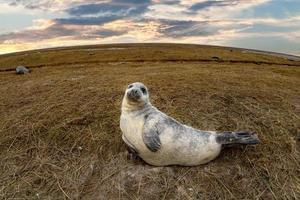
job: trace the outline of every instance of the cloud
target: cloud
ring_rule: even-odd
[[[151,2],[151,0],[112,0],[112,3],[116,3],[129,4],[137,5],[142,4],[150,4]]]
[[[114,21],[119,19],[135,17],[144,12],[147,8],[145,7],[133,8],[123,9],[119,9],[115,7],[114,8],[110,10],[102,11],[103,7],[98,10],[96,8],[92,10],[88,9],[84,9],[76,10],[71,11],[71,14],[78,15],[74,17],[62,18],[58,18],[54,20],[58,22],[56,23],[65,24],[88,25],[99,25]],[[100,14],[97,16],[98,15],[93,16],[92,14]]]
[[[113,21],[121,18],[120,16],[112,15],[111,16],[107,16],[93,17],[77,17],[63,18],[55,19],[55,21],[59,24],[66,24],[83,25],[101,25],[105,23]]]
[[[38,9],[48,11],[65,11],[73,7],[88,5],[87,7],[91,10],[94,8],[90,7],[89,8],[89,4],[91,6],[96,5],[94,6],[100,5],[105,7],[105,4],[113,6],[128,6],[126,7],[133,6],[151,5],[151,0],[69,0],[71,1],[63,0],[5,0],[9,5],[13,6],[17,6],[21,5],[28,9]]]
[[[98,4],[88,4],[76,6],[71,8],[65,11],[71,15],[79,16],[86,15],[103,13],[114,14],[119,14],[117,15],[124,13],[130,9],[130,6],[128,5],[117,5],[106,3],[102,3]]]
[[[7,34],[0,35],[0,44],[15,44],[19,43],[38,42],[45,40],[53,39],[58,38],[62,38],[66,37],[70,39],[81,39],[86,38],[84,39],[102,38],[116,36],[124,34],[128,31],[124,29],[118,30],[106,28],[102,26],[84,25],[85,26],[79,25],[68,25],[60,23],[51,20],[43,23],[40,22],[32,28],[23,31],[15,32]]]
[[[128,32],[126,31],[116,31],[107,29],[104,29],[94,32],[94,34],[99,36],[106,37],[118,36],[124,34]]]
[[[0,43],[13,43],[30,42],[39,41],[44,39],[61,37],[66,36],[72,36],[77,33],[73,30],[67,29],[60,25],[55,24],[48,27],[44,29],[26,30],[18,32],[8,33],[10,34],[4,34],[0,36]]]
[[[204,9],[210,7],[225,6],[229,6],[236,5],[237,3],[237,1],[231,1],[233,2],[227,1],[203,1],[205,2],[200,2],[192,5],[189,9],[193,11],[196,11]]]
[[[168,37],[172,37],[176,38],[180,37],[197,36],[205,36],[212,35],[216,34],[217,30],[216,27],[211,26],[207,21],[189,21],[169,20],[160,20],[161,25],[159,30],[158,31],[164,35]]]
[[[47,0],[7,0],[8,4],[12,6],[16,6],[21,5],[28,9],[49,9],[55,6],[56,6],[61,3],[59,0],[55,0],[51,1]]]
[[[161,4],[172,5],[179,4],[182,2],[179,0],[152,0],[153,4]]]
[[[115,3],[115,0],[114,3],[97,3],[80,5],[72,7],[66,10],[68,14],[77,16],[90,15],[100,14],[102,15],[106,14],[107,15],[127,15],[140,14],[146,11],[149,4],[146,0],[145,2],[141,1],[136,4],[130,4],[129,2],[133,3],[135,1],[127,1],[119,3]]]
[[[134,17],[142,14],[146,12],[151,1],[145,0],[141,1],[133,0],[126,0],[124,1],[114,0],[108,3],[87,4],[75,6],[68,9],[65,11],[72,17],[56,19],[57,22],[64,24],[81,24],[83,25],[102,24],[113,21],[118,19]]]

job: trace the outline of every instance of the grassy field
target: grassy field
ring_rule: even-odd
[[[288,60],[283,58],[244,52],[237,49],[190,45],[152,44],[125,44],[123,45],[108,45],[41,50],[0,56],[0,199],[171,199],[300,199],[300,62]],[[227,148],[214,162],[196,167],[154,167],[127,158],[125,145],[122,141],[119,126],[120,106],[125,87],[130,83],[137,81],[143,82],[148,86],[153,104],[166,113],[183,122],[199,129],[224,131],[231,130],[248,130],[255,131],[261,140],[261,144],[254,146]],[[16,75],[13,71],[18,64],[28,66],[33,72],[25,75]]]

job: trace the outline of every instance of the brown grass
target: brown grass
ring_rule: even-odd
[[[299,160],[300,116],[300,67],[284,65],[298,65],[299,63],[265,55],[252,54],[224,48],[178,45],[140,45],[120,45],[125,49],[103,50],[112,46],[101,46],[44,51],[36,51],[0,57],[0,104],[0,199],[296,199],[300,197],[300,165]],[[125,85],[136,81],[144,82],[149,88],[153,104],[162,110],[180,121],[201,129],[216,130],[251,130],[257,132],[262,142],[260,145],[227,149],[213,162],[199,167],[153,167],[127,158],[119,127],[120,105]],[[15,75],[12,71],[3,71],[20,64],[31,66],[32,73],[22,76]],[[211,56],[218,56],[223,60],[218,62],[211,61]],[[233,63],[229,60],[238,61]]]

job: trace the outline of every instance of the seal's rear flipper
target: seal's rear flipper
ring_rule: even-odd
[[[216,139],[216,141],[220,144],[227,146],[229,146],[237,144],[241,144],[254,145],[260,143],[260,141],[255,133],[254,133],[243,131],[239,132],[225,132],[217,134]]]

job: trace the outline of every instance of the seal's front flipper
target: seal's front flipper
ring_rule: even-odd
[[[128,153],[127,156],[128,159],[140,160],[139,159],[138,153],[139,154],[135,147],[129,142],[124,134],[123,133],[122,138],[126,145]]]
[[[157,131],[155,130],[157,129],[149,129],[145,128],[143,134],[143,140],[146,146],[150,151],[154,152],[158,151],[161,145],[161,142]]]
[[[216,141],[220,144],[227,146],[238,144],[242,144],[253,145],[257,144],[261,141],[257,138],[259,137],[254,133],[243,131],[239,131],[241,132],[226,132],[217,134],[216,139]]]
[[[138,155],[138,152],[134,146],[134,145],[131,144],[124,134],[123,133],[122,138],[123,140],[127,146],[127,148],[128,152],[133,154],[133,153]]]
[[[127,156],[129,159],[138,160],[139,158],[137,151],[133,148],[131,148],[131,147],[127,145],[128,156]]]

